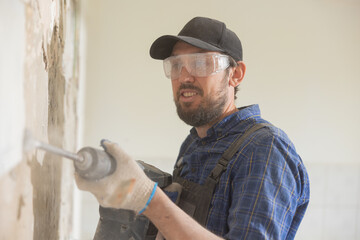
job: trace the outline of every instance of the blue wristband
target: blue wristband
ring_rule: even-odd
[[[156,181],[155,184],[151,194],[145,206],[142,210],[140,210],[138,214],[141,214],[145,211],[147,207],[150,203],[155,194],[158,183]]]

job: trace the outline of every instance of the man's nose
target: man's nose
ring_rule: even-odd
[[[187,66],[183,66],[180,73],[179,77],[179,81],[184,83],[187,82],[192,82],[194,81],[194,77],[190,74],[186,67]]]

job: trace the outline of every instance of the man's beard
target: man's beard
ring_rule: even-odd
[[[185,89],[192,89],[196,90],[199,95],[203,97],[203,90],[191,84],[182,84],[179,89],[177,93],[176,99],[174,99],[177,109],[178,116],[182,119],[185,123],[194,127],[200,127],[212,122],[217,119],[222,115],[227,101],[228,95],[225,89],[228,83],[227,76],[225,76],[219,89],[214,95],[209,95],[205,98],[202,99],[199,105],[196,109],[187,109],[194,103],[183,103],[184,107],[180,104],[178,100],[180,96],[180,90]]]

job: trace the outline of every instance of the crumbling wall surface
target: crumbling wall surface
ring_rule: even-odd
[[[31,131],[34,138],[71,151],[76,151],[77,124],[76,109],[78,83],[77,46],[77,20],[76,11],[78,2],[74,0],[30,0],[24,1],[25,37],[24,41],[25,49],[23,69],[24,113],[24,126],[18,126]],[[72,162],[42,151],[34,149],[23,154],[23,159],[16,166],[0,176],[0,240],[25,239],[47,240],[66,239],[71,239],[72,223],[72,215],[73,169]]]

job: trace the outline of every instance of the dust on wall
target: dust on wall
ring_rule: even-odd
[[[77,124],[76,108],[78,81],[78,57],[77,46],[78,42],[77,15],[78,1],[55,0],[53,1],[41,0],[24,1],[25,29],[25,50],[23,86],[24,92],[25,126],[21,126],[30,130],[36,138],[62,148],[76,152]],[[72,162],[39,150],[34,150],[23,155],[23,160],[9,171],[0,176],[0,240],[15,239],[70,239],[72,228],[72,211],[73,169]]]

